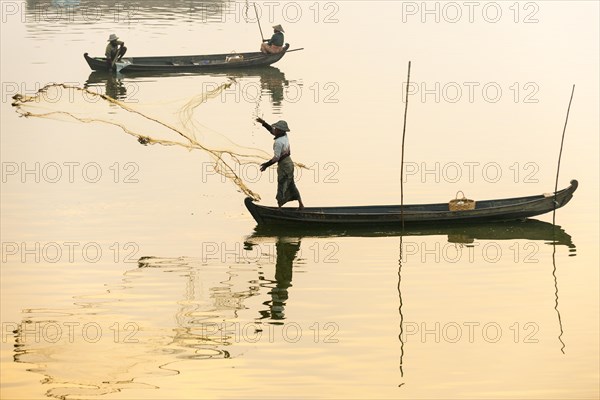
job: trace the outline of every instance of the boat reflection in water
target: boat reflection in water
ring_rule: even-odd
[[[288,88],[296,83],[287,80],[284,73],[273,66],[218,72],[181,73],[159,72],[132,72],[124,74],[100,71],[92,71],[84,85],[84,89],[97,90],[99,94],[103,92],[98,89],[103,88],[106,95],[115,99],[124,100],[129,96],[135,95],[139,90],[140,84],[145,81],[176,77],[195,76],[201,76],[231,78],[235,80],[248,79],[250,83],[245,83],[241,90],[245,100],[258,103],[265,97],[270,98],[274,114],[280,114]]]
[[[576,251],[570,235],[565,232],[561,227],[545,222],[533,219],[528,219],[522,222],[506,222],[466,225],[454,225],[445,226],[435,225],[409,226],[404,230],[386,226],[376,226],[369,228],[358,226],[324,226],[304,227],[297,225],[287,227],[280,225],[257,225],[253,234],[247,240],[269,237],[278,237],[282,235],[303,238],[358,237],[386,237],[401,236],[405,237],[422,236],[447,236],[448,243],[470,244],[477,240],[520,240],[543,241],[547,243],[567,246],[572,251]]]
[[[281,110],[282,104],[285,98],[285,94],[291,83],[285,78],[285,74],[275,67],[270,67],[268,68],[264,68],[260,75],[260,82],[263,93],[270,94],[273,107],[275,114],[279,114]]]
[[[561,228],[545,222],[530,220],[525,222],[444,228],[431,227],[400,232],[381,229],[258,229],[244,240],[245,249],[263,248],[266,242],[275,250],[271,256],[260,253],[254,261],[204,257],[200,259],[185,257],[172,258],[142,257],[136,266],[126,271],[119,283],[107,285],[105,293],[77,295],[71,306],[53,308],[51,304],[43,309],[24,309],[20,324],[16,324],[12,336],[14,340],[14,362],[29,364],[26,370],[46,376],[42,381],[48,397],[63,398],[95,396],[122,391],[144,389],[160,389],[156,384],[157,376],[185,374],[184,360],[214,360],[243,357],[249,345],[235,338],[240,335],[240,327],[262,331],[261,324],[281,324],[283,320],[295,317],[285,314],[285,308],[294,300],[289,291],[292,286],[294,268],[304,261],[299,257],[303,238],[418,236],[445,236],[449,242],[470,245],[479,240],[504,240],[521,239],[544,242],[555,247],[564,245],[573,253],[576,248],[570,236]],[[400,284],[401,265],[395,256],[390,262],[390,279],[398,279],[398,304],[389,306],[398,308],[402,322],[402,300]],[[558,314],[558,288],[555,274],[556,308]],[[253,306],[255,296],[265,308]],[[400,341],[400,352],[404,352],[404,343]],[[403,281],[402,286],[410,285],[410,281]]]
[[[127,86],[122,77],[107,72],[93,71],[89,76],[84,85],[85,89],[91,90],[97,93],[103,93],[98,89],[104,86],[104,94],[114,99],[123,100],[127,98]]]
[[[230,71],[219,74],[211,74],[217,76],[229,77],[235,80],[258,78],[257,87],[253,88],[251,84],[245,85],[242,89],[242,94],[246,101],[260,103],[263,96],[268,96],[272,105],[274,114],[280,114],[283,104],[286,99],[286,94],[291,87],[295,85],[298,87],[299,83],[287,80],[284,73],[278,67],[268,66],[267,67],[253,68],[241,70]],[[290,94],[290,101],[298,94]]]
[[[398,258],[397,277],[399,328],[399,376],[404,379],[404,324],[402,288],[402,268],[405,258],[403,254],[403,239],[413,237],[436,236],[445,236],[450,244],[471,247],[477,245],[476,241],[507,241],[526,240],[530,243],[541,242],[552,247],[552,275],[554,283],[554,307],[559,332],[556,340],[560,343],[560,350],[564,355],[566,345],[562,338],[564,334],[559,306],[559,295],[556,259],[557,246],[564,246],[568,248],[569,256],[576,256],[576,247],[570,235],[559,226],[533,219],[528,219],[521,222],[510,222],[468,225],[434,226],[430,225],[414,226],[404,230],[382,227],[367,228],[352,226],[347,227],[315,226],[303,227],[299,225],[284,226],[278,225],[257,225],[254,232],[246,241],[246,246],[250,247],[270,238],[276,239],[278,244],[287,242],[298,243],[298,249],[289,247],[287,253],[283,246],[277,250],[278,259],[276,277],[277,284],[286,287],[291,286],[292,270],[292,261],[289,257],[297,254],[301,239],[310,238],[359,237],[398,237],[400,253]],[[278,305],[282,310],[288,298],[286,289],[284,301],[277,304],[275,300],[281,297],[275,295],[270,305]],[[262,312],[264,317],[269,317],[268,312]],[[289,275],[284,275],[285,271],[289,271]]]

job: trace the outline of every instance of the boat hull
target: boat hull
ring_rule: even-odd
[[[286,44],[282,52],[275,54],[264,54],[260,52],[236,53],[205,55],[177,56],[145,57],[127,57],[123,58],[123,64],[119,71],[123,73],[136,72],[192,72],[247,68],[267,66],[277,62],[283,57],[289,48],[289,44]],[[92,70],[101,71],[110,71],[111,69],[106,62],[106,58],[102,57],[91,57],[85,52],[84,58]],[[237,58],[234,56],[242,56]]]
[[[442,224],[446,225],[463,224],[472,224],[492,222],[522,220],[544,214],[564,206],[570,201],[579,184],[576,180],[572,180],[568,188],[549,195],[541,195],[504,199],[477,201],[476,208],[472,210],[450,211],[447,203],[415,205],[352,206],[348,207],[311,207],[300,210],[289,207],[267,207],[258,205],[249,198],[245,198],[245,205],[253,217],[259,225],[272,225],[276,224],[293,225],[340,225],[367,226],[371,225],[394,226],[421,224]]]

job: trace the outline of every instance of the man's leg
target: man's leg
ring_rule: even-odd
[[[300,196],[299,196],[298,200],[299,204],[299,209],[301,209],[299,210],[304,209],[304,205]]]
[[[121,59],[125,54],[127,50],[127,48],[123,46],[119,49],[117,61],[120,61]]]

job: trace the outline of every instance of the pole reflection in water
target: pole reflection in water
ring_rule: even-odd
[[[404,343],[402,338],[403,336],[404,317],[402,311],[403,299],[402,301],[401,282],[402,259],[403,257],[402,252],[403,244],[402,240],[403,236],[401,233],[399,244],[398,274],[398,281],[397,285],[398,297],[399,328],[399,333],[398,337],[400,344],[400,350],[399,365],[400,377],[403,378],[404,376],[403,364],[404,352]],[[402,383],[398,386],[401,386],[405,383]]]
[[[576,256],[576,247],[571,238],[560,226],[535,220],[526,220],[528,221],[512,224],[508,223],[500,224],[492,224],[469,227],[457,227],[445,229],[434,228],[411,231],[399,230],[398,234],[400,239],[399,244],[398,277],[397,285],[398,295],[398,310],[400,323],[398,336],[400,344],[399,369],[401,378],[404,378],[405,336],[404,327],[403,301],[401,288],[403,263],[405,259],[403,255],[403,238],[407,236],[432,234],[432,232],[447,234],[447,242],[459,246],[474,247],[490,241],[528,240],[534,242],[541,242],[552,246],[551,257],[554,288],[554,308],[556,312],[559,332],[558,339],[561,345],[560,350],[564,355],[566,345],[562,339],[564,332],[561,316],[558,306],[559,302],[557,270],[556,260],[557,246],[566,246],[570,256]],[[398,386],[403,386],[406,382],[402,382]]]
[[[561,316],[558,306],[559,302],[558,279],[556,275],[557,268],[556,265],[556,248],[557,244],[555,240],[552,243],[553,248],[552,253],[552,267],[553,265],[552,273],[554,281],[555,295],[555,308],[559,325],[559,331],[558,339],[562,346],[560,350],[565,355],[565,349],[566,345],[562,339],[563,333],[564,333],[563,328]]]

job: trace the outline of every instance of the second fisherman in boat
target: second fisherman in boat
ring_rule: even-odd
[[[261,45],[260,52],[267,54],[275,54],[280,52],[283,50],[284,42],[284,31],[281,25],[273,25],[274,33],[270,39],[265,39]]]
[[[289,140],[287,134],[290,130],[286,121],[281,120],[272,125],[268,124],[260,117],[255,120],[258,122],[274,136],[274,142],[273,147],[274,153],[274,157],[270,160],[262,164],[260,170],[264,171],[270,166],[276,163],[278,164],[277,172],[278,178],[278,185],[276,198],[279,207],[290,201],[298,200],[299,204],[299,209],[303,209],[304,207],[299,191],[296,186],[294,179],[294,164],[291,158],[291,154]]]
[[[118,36],[115,34],[111,34],[109,37],[105,52],[106,59],[109,69],[113,69],[115,62],[120,61],[125,54],[127,49],[124,45],[125,43],[119,40]]]

